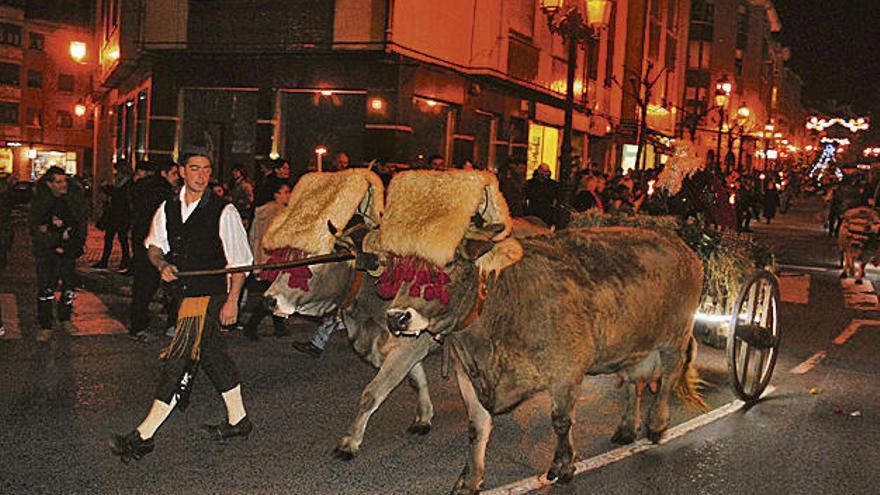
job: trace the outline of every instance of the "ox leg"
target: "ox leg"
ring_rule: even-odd
[[[854,264],[858,262],[858,268],[856,278],[856,284],[862,284],[865,273],[865,267],[866,261],[860,256]]]
[[[669,402],[674,388],[681,376],[681,371],[685,361],[685,348],[677,348],[660,350],[661,369],[661,376],[659,390],[650,409],[647,427],[647,437],[654,443],[658,443],[669,425]]]
[[[481,403],[470,379],[459,363],[456,360],[455,365],[456,376],[461,396],[464,401],[468,415],[469,423],[468,433],[469,437],[469,449],[466,463],[452,491],[452,495],[473,495],[479,493],[485,478],[485,458],[486,450],[493,425],[492,417]]]
[[[412,434],[425,435],[430,432],[432,419],[434,414],[433,405],[430,397],[427,378],[422,363],[418,362],[412,369],[409,374],[411,384],[416,390],[418,394],[418,399],[417,414],[415,420],[412,425],[408,428],[407,432]]]
[[[560,483],[567,483],[571,481],[574,475],[574,451],[571,437],[575,400],[575,394],[576,386],[562,386],[551,391],[552,401],[551,419],[553,430],[557,437],[557,444],[552,464],[546,476],[548,480]]]
[[[640,404],[644,388],[644,382],[637,383],[631,381],[624,383],[626,392],[626,403],[623,415],[620,424],[611,439],[612,442],[620,445],[631,444],[636,438],[640,428],[641,417]]]
[[[367,386],[361,396],[358,415],[349,430],[349,434],[341,438],[338,446],[334,451],[334,456],[343,460],[350,460],[356,455],[363,438],[367,424],[371,416],[388,396],[403,380],[416,364],[421,362],[425,357],[430,349],[430,336],[426,334],[428,340],[422,339],[396,347],[387,355],[377,375]]]

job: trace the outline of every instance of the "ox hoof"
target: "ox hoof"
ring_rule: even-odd
[[[570,463],[566,465],[553,465],[546,475],[547,480],[559,484],[566,484],[572,481],[575,469],[573,463]]]
[[[614,434],[611,439],[611,442],[620,445],[625,445],[633,443],[635,441],[637,434],[634,430],[628,427],[619,426]]]
[[[355,453],[344,449],[338,446],[333,452],[333,457],[339,460],[348,461],[354,459]]]
[[[432,427],[430,423],[421,423],[415,422],[407,428],[407,433],[415,435],[419,435],[422,436],[426,435],[430,432]]]
[[[666,430],[654,430],[648,429],[647,433],[647,437],[651,442],[655,444],[659,444],[665,431]]]

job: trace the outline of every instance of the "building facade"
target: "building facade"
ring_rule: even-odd
[[[49,166],[58,165],[72,174],[87,174],[92,168],[93,122],[87,104],[92,82],[94,54],[87,53],[93,33],[86,27],[33,16],[32,5],[22,1],[1,1],[0,6],[0,142],[0,170],[25,180],[38,178]]]
[[[442,2],[410,2],[383,0],[288,1],[226,0],[207,2],[176,0],[107,0],[98,3],[96,32],[100,63],[95,83],[98,103],[96,174],[107,176],[113,161],[177,156],[186,142],[201,141],[212,147],[221,179],[236,162],[252,167],[255,160],[282,155],[301,171],[314,166],[317,148],[348,153],[355,164],[378,160],[416,164],[438,154],[451,164],[496,167],[512,158],[527,162],[530,169],[546,161],[557,175],[562,130],[567,60],[563,40],[549,31],[544,13],[534,0],[450,0]],[[600,32],[598,41],[579,48],[575,83],[574,154],[603,166],[613,166],[612,138],[619,119],[622,92],[611,79],[623,80],[623,66],[613,63],[625,53],[627,1],[619,1],[612,26]]]
[[[776,155],[776,149],[783,140],[794,139],[796,125],[792,125],[804,111],[800,101],[799,78],[785,66],[790,52],[773,38],[783,28],[771,0],[691,0],[687,58],[687,73],[681,134],[691,136],[700,155],[708,162],[718,161],[723,169],[738,168],[748,170],[765,166],[766,150],[775,150],[771,157]],[[716,84],[723,80],[731,82],[733,90],[723,109],[715,102]]]

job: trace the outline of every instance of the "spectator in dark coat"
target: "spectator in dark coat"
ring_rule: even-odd
[[[148,329],[150,320],[149,305],[160,285],[160,275],[148,258],[144,242],[149,233],[153,217],[160,204],[175,195],[179,176],[177,166],[170,160],[151,164],[154,173],[138,181],[132,186],[133,204],[132,235],[133,252],[131,272],[133,276],[130,335],[139,340],[146,341],[151,339]],[[172,309],[173,301],[166,304],[171,326],[177,320]]]
[[[512,217],[522,217],[525,213],[525,190],[524,171],[516,162],[511,162],[500,168],[498,172],[499,186],[501,192],[508,204],[509,211]]]
[[[51,338],[54,321],[53,309],[56,290],[60,283],[61,297],[57,320],[66,325],[72,315],[76,283],[75,260],[82,255],[87,231],[85,200],[83,191],[78,182],[69,178],[61,168],[53,166],[48,169],[38,182],[31,206],[29,224],[32,237],[32,249],[36,263],[38,292],[37,311],[41,329],[37,336],[38,342],[44,342]]]
[[[102,225],[105,231],[103,252],[101,258],[92,268],[106,269],[111,255],[114,238],[118,239],[121,249],[121,263],[119,269],[123,271],[127,270],[130,262],[129,237],[131,226],[131,202],[132,172],[127,162],[121,161],[115,164],[116,173],[114,184],[103,189],[110,199],[106,204],[108,210],[104,213]]]
[[[526,184],[525,190],[526,204],[526,214],[538,217],[548,225],[556,225],[557,211],[559,196],[559,184],[550,177],[551,174],[549,165],[543,162],[533,173],[533,177]]]
[[[265,177],[254,193],[254,208],[261,206],[273,200],[275,192],[278,188],[279,184],[283,183],[293,186],[290,176],[291,170],[290,163],[282,159],[279,159],[274,162],[272,172]]]
[[[775,215],[780,202],[779,194],[775,186],[775,182],[770,181],[768,184],[763,197],[763,210],[767,225],[770,224]]]

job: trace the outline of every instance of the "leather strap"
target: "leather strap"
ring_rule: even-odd
[[[362,284],[364,272],[356,270],[350,287],[348,292],[343,299],[339,307],[340,310],[343,310],[350,306],[357,294]]]

